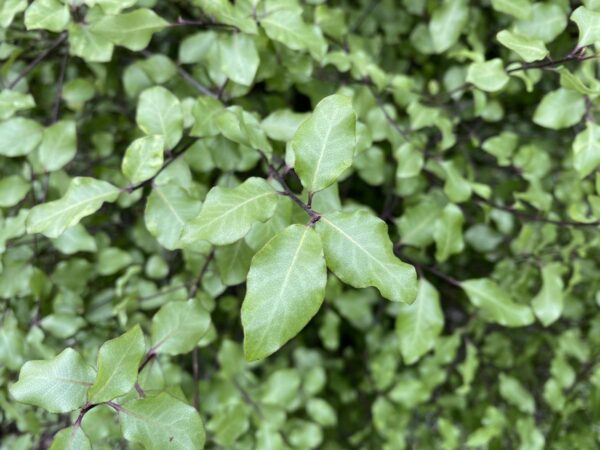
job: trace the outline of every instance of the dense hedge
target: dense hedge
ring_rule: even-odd
[[[327,449],[591,449],[600,447],[600,235],[600,127],[597,123],[600,85],[595,45],[600,42],[600,1],[460,0],[205,0],[0,0],[0,449]]]

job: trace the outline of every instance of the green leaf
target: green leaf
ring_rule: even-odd
[[[469,15],[466,0],[445,0],[441,7],[437,7],[434,11],[429,25],[429,29],[434,49],[436,53],[441,53],[447,50],[455,44],[464,30]]]
[[[215,253],[215,258],[220,277],[223,283],[227,286],[233,286],[244,282],[246,278],[254,252],[242,238],[238,242],[218,248]]]
[[[199,215],[186,226],[183,236],[183,244],[191,244],[197,241],[205,240],[217,245],[225,245],[230,244],[242,238],[247,234],[254,223],[267,221],[273,214],[277,205],[277,193],[263,178],[251,177],[235,188],[215,187],[208,193]]]
[[[505,71],[502,60],[499,57],[491,60],[483,62],[474,62],[469,66],[467,74],[466,81],[472,83],[479,89],[489,92],[495,92],[500,90],[509,82],[509,77]]]
[[[145,352],[145,343],[144,336],[140,327],[136,325],[124,334],[103,344],[100,348],[98,355],[98,372],[95,382],[90,388],[88,394],[88,400],[92,403],[100,403],[108,401],[127,393],[132,389],[137,379],[138,368]]]
[[[441,334],[444,324],[444,318],[440,303],[439,294],[435,287],[422,277],[419,282],[417,298],[412,305],[399,305],[398,313],[395,326],[399,340],[401,353],[406,364],[413,364],[434,347],[437,341],[437,337]]]
[[[55,435],[50,450],[93,450],[89,439],[80,426],[75,425],[61,430]]]
[[[571,15],[570,19],[577,24],[579,32],[579,37],[577,47],[581,48],[586,46],[591,45],[600,40],[600,12],[590,10],[584,6],[579,6]]]
[[[539,292],[532,300],[532,307],[536,316],[544,326],[548,326],[557,320],[561,315],[563,308],[564,284],[562,278],[563,268],[560,263],[555,262],[545,265],[542,269],[542,287]]]
[[[516,303],[512,300],[506,290],[501,289],[495,282],[488,278],[465,280],[461,284],[473,305],[482,310],[488,319],[507,327],[517,327],[529,325],[535,320],[531,310],[528,306]]]
[[[588,95],[595,95],[600,93],[600,89],[591,88],[585,85],[583,81],[577,76],[572,73],[565,67],[561,67],[557,70],[560,74],[560,82],[561,86],[567,89],[575,91],[581,94]]]
[[[122,10],[134,6],[137,2],[137,0],[95,0],[95,4],[99,5],[105,13],[110,14],[118,14]]]
[[[558,89],[545,95],[535,110],[533,118],[533,122],[542,127],[556,130],[570,127],[578,123],[582,118],[585,113],[585,102],[583,96],[576,92],[562,88]]]
[[[310,118],[303,122],[297,130],[291,143],[295,156],[295,168],[305,188],[310,192],[315,192],[323,189],[334,183],[341,174],[352,165],[356,142],[356,116],[353,110],[351,98],[339,95],[332,95],[319,102]]]
[[[256,360],[265,358],[275,352],[302,330],[318,311],[323,301],[327,274],[321,241],[318,234],[310,227],[299,225],[291,225],[271,239],[253,258],[247,281],[247,292],[242,306],[241,317],[244,334],[244,351],[247,360]]]
[[[192,407],[164,392],[154,397],[148,397],[143,399],[130,401],[121,407],[119,416],[121,423],[123,435],[128,441],[141,444],[147,450],[182,449],[196,449],[200,450],[204,448],[205,436],[204,428],[198,412]]]
[[[172,183],[162,185],[155,185],[148,199],[145,210],[144,217],[145,223],[148,230],[158,240],[161,245],[170,250],[178,249],[182,245],[181,241],[182,233],[191,220],[197,216],[201,209],[202,203],[188,194],[184,189],[177,185]]]
[[[460,208],[453,204],[448,204],[443,210],[440,216],[435,222],[433,235],[436,243],[436,251],[435,258],[440,262],[444,262],[452,255],[462,252],[464,248],[464,243],[462,233],[462,227],[464,220],[462,212]]]
[[[53,413],[64,413],[72,411],[84,405],[88,389],[92,384],[96,375],[94,370],[84,360],[82,356],[71,348],[67,348],[54,358],[47,361],[27,361],[21,369],[18,381],[9,387],[9,392],[17,401],[41,407]]]
[[[433,242],[434,224],[444,208],[444,204],[438,196],[427,196],[421,198],[420,201],[413,206],[407,207],[403,215],[397,223],[401,244],[410,245],[420,247],[425,247]]]
[[[169,24],[150,9],[142,8],[129,12],[116,15],[106,15],[92,25],[90,29],[93,33],[98,35],[117,45],[123,46],[133,51],[140,51],[147,47],[154,33],[160,31]]]
[[[15,117],[0,123],[0,155],[10,157],[16,157],[26,155],[36,148],[42,139],[43,128],[36,121],[20,117]]]
[[[284,109],[271,112],[261,123],[262,128],[270,139],[286,142],[290,141],[303,121],[307,119],[309,115],[305,113],[297,113],[288,109]]]
[[[345,283],[357,288],[364,288],[372,285],[379,290],[382,296],[390,300],[411,303],[416,299],[417,291],[416,274],[414,268],[395,257],[392,244],[389,238],[386,223],[369,213],[363,210],[352,212],[339,212],[325,215],[317,222],[316,229],[321,236],[328,268]]]
[[[217,136],[219,133],[215,120],[224,110],[222,103],[218,100],[214,98],[206,96],[200,96],[197,99],[193,107],[192,112],[194,120],[192,128],[190,132],[191,136],[200,137]]]
[[[517,379],[504,374],[500,373],[499,379],[500,381],[499,386],[500,394],[506,401],[515,406],[524,413],[533,414],[535,411],[535,403],[533,398],[529,392],[525,389]]]
[[[327,43],[324,38],[321,31],[317,26],[305,24],[302,18],[302,8],[281,4],[274,7],[265,17],[261,19],[260,23],[268,37],[273,40],[280,42],[292,50],[307,50],[316,61],[322,59],[327,51]]]
[[[69,40],[69,50],[71,55],[77,56],[89,62],[106,62],[110,61],[113,54],[114,46],[111,41],[98,33],[94,32],[92,28],[88,25],[71,23],[68,28]]]
[[[574,159],[573,164],[582,179],[594,171],[600,164],[600,126],[592,122],[587,122],[586,129],[580,132],[575,138],[572,145]]]
[[[131,183],[135,184],[149,179],[156,175],[163,165],[164,157],[163,153],[165,141],[165,137],[161,135],[141,137],[133,141],[126,150],[122,163],[122,173],[129,179]]]
[[[34,0],[26,11],[24,21],[25,25],[28,30],[43,29],[55,32],[63,31],[66,27],[70,19],[70,13],[67,5],[57,0]]]
[[[311,398],[306,405],[307,412],[310,418],[320,425],[326,427],[334,427],[337,423],[337,415],[335,409],[326,401],[320,398]]]
[[[529,0],[492,0],[491,3],[494,10],[508,14],[509,14],[519,19],[527,19],[531,13],[531,4]]]
[[[5,120],[11,118],[17,111],[29,109],[35,107],[35,102],[33,98],[30,94],[25,94],[8,89],[5,89],[0,92],[0,120]]]
[[[141,94],[138,103],[136,114],[136,121],[139,127],[148,135],[160,135],[164,136],[167,149],[173,149],[180,140],[183,132],[183,114],[180,102],[171,92],[161,86],[157,86],[145,90]]]
[[[120,193],[119,189],[107,182],[87,177],[77,177],[72,180],[66,193],[61,199],[35,206],[31,210],[27,219],[27,233],[41,233],[51,238],[55,238],[62,234],[66,229],[77,224],[83,218],[96,212],[104,202],[114,202]]]
[[[231,33],[220,37],[219,42],[220,65],[223,72],[231,81],[246,86],[251,86],[260,63],[258,52],[253,38],[245,34],[239,33]]]
[[[563,32],[567,25],[567,16],[559,4],[548,2],[535,2],[532,6],[529,16],[515,23],[515,31],[523,35],[537,39],[541,39],[544,43],[548,43],[552,41]]]
[[[188,353],[196,347],[200,339],[208,330],[211,323],[209,313],[205,310],[197,299],[191,299],[187,301],[172,301],[162,306],[152,319],[151,334],[152,350],[158,353],[172,355]]]
[[[79,252],[91,252],[93,253],[97,251],[97,245],[92,235],[88,233],[83,225],[78,224],[67,229],[57,238],[53,240],[53,245],[64,254],[73,254]]]
[[[257,33],[257,26],[255,22],[251,17],[245,16],[240,7],[236,5],[232,5],[228,0],[196,0],[196,3],[203,11],[212,16],[218,21],[232,26],[237,28],[244,33],[255,34]]]
[[[536,39],[506,30],[502,30],[495,36],[501,44],[518,54],[521,58],[527,62],[530,62],[544,59],[549,53],[544,43],[541,39]]]
[[[0,179],[0,207],[5,208],[17,205],[27,195],[32,185],[19,175],[12,175]]]
[[[39,161],[45,171],[50,172],[58,170],[62,168],[74,158],[77,150],[77,145],[76,126],[74,121],[65,121],[57,122],[44,130],[43,136],[39,149]]]
[[[240,436],[247,432],[250,425],[250,411],[248,406],[240,401],[222,405],[219,409],[212,417],[207,426],[208,431],[214,434],[214,439],[217,444],[226,448],[233,448],[234,444]]]

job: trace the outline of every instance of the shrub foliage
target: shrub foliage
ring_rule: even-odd
[[[232,449],[236,450],[381,449],[591,449],[600,446],[600,323],[599,308],[600,138],[596,44],[600,43],[600,2],[505,0],[172,0],[0,0],[0,423],[1,449]]]

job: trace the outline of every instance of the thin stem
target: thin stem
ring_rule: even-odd
[[[512,73],[523,70],[538,69],[554,68],[568,62],[577,61],[581,62],[586,60],[593,59],[599,56],[595,54],[587,56],[583,56],[580,51],[575,51],[562,58],[557,60],[550,60],[538,62],[525,63],[518,67],[510,69],[505,72]]]
[[[200,284],[203,277],[206,273],[211,262],[214,258],[215,252],[214,246],[209,253],[197,277],[191,282],[189,290],[189,297],[192,298],[194,297]]]
[[[508,213],[526,220],[542,222],[564,227],[595,227],[600,225],[600,220],[589,222],[580,222],[568,220],[555,220],[540,216],[533,215],[517,209],[512,206],[506,206],[497,204],[480,196],[474,196],[473,198],[475,202],[487,205],[493,208],[508,212]]]
[[[141,363],[138,369],[138,373],[141,373],[144,368],[145,368],[147,364],[155,358],[156,358],[156,353],[155,353],[153,348],[151,348],[147,353],[144,359]]]
[[[181,67],[182,66],[177,64],[176,69],[178,73],[189,85],[200,93],[214,98],[218,98],[217,94],[201,84],[197,81],[194,78],[191,74]]]
[[[13,81],[7,85],[7,89],[12,89],[54,50],[62,44],[66,40],[68,35],[66,33],[62,33],[56,40],[52,42],[51,46],[39,54]]]
[[[199,387],[199,368],[198,351],[198,347],[195,347],[192,352],[192,364],[193,386],[193,404],[195,409],[199,411],[200,404]]]
[[[295,203],[300,207],[310,216],[311,220],[311,224],[316,223],[321,217],[321,215],[315,211],[306,203],[301,200],[289,187],[279,172],[269,162],[265,154],[260,149],[258,151],[261,157],[267,166],[269,171],[269,175],[277,181],[281,186],[284,190],[280,194],[288,196]]]
[[[172,163],[180,156],[192,146],[197,141],[194,139],[190,139],[189,141],[182,144],[180,148],[172,152],[171,153],[167,160],[154,176],[149,179],[127,187],[122,190],[130,193],[138,189],[142,188],[153,183],[156,178]]]
[[[403,130],[390,114],[387,111],[384,104],[383,100],[375,90],[374,88],[368,80],[364,80],[366,85],[375,99],[378,106],[384,115],[384,116],[387,121],[400,135],[405,141],[410,142],[410,137],[408,133],[404,129]]]
[[[67,64],[69,57],[69,53],[70,52],[66,51],[61,62],[61,65],[59,75],[58,82],[53,103],[52,115],[51,117],[50,124],[55,123],[59,117],[61,96],[62,96],[64,82],[66,71]]]
[[[208,29],[221,29],[236,32],[241,31],[236,26],[224,23],[207,21],[203,20],[192,20],[186,19],[179,17],[177,21],[169,24],[170,27],[175,27],[188,26],[201,28]]]
[[[400,250],[403,244],[399,243],[394,246],[394,250],[398,257],[408,263],[416,267],[420,271],[425,271],[430,273],[434,275],[449,284],[458,288],[462,288],[462,283],[458,280],[444,273],[432,266],[424,265],[409,257],[403,254]]]

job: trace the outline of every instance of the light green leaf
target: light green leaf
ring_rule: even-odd
[[[152,319],[151,334],[152,350],[158,353],[172,355],[188,353],[196,347],[200,339],[208,330],[211,323],[209,313],[205,310],[197,299],[191,299],[187,301],[172,301],[162,306]]]
[[[404,214],[397,223],[398,230],[400,235],[400,241],[402,244],[411,245],[419,247],[425,247],[433,242],[434,224],[444,208],[444,204],[438,196],[427,196],[421,198],[420,201],[413,206],[406,208]]]
[[[49,450],[92,450],[91,444],[88,438],[80,426],[74,425],[75,426],[68,427],[61,430],[56,434]]]
[[[356,288],[364,288],[372,285],[379,290],[382,296],[390,300],[411,303],[416,299],[417,291],[416,274],[414,268],[395,257],[392,244],[389,238],[386,224],[382,220],[363,210],[352,212],[341,212],[324,215],[317,223],[316,228],[322,238],[327,265],[334,274],[344,282]]]
[[[248,406],[240,401],[236,401],[220,406],[218,410],[212,417],[207,426],[208,431],[214,435],[214,439],[216,443],[225,448],[234,448],[234,445],[240,436],[247,432],[250,425],[250,411]]]
[[[517,327],[529,325],[535,320],[531,310],[528,306],[516,303],[512,300],[506,290],[501,289],[493,280],[486,278],[463,281],[461,284],[473,305],[482,310],[488,319],[507,327]]]
[[[532,307],[536,316],[544,326],[548,326],[557,320],[561,315],[563,308],[564,284],[562,278],[563,268],[560,263],[555,262],[545,265],[542,269],[542,287],[539,292],[532,300]]]
[[[25,94],[8,89],[5,89],[0,92],[0,120],[5,120],[11,118],[15,112],[32,108],[35,106],[35,102],[33,98],[30,94]]]
[[[248,35],[241,33],[232,33],[221,36],[219,40],[219,52],[221,69],[228,78],[236,83],[246,86],[251,86],[260,62],[258,52],[253,38]]]
[[[200,96],[197,99],[193,107],[192,112],[194,118],[194,122],[190,134],[195,137],[217,136],[220,133],[215,121],[216,117],[224,111],[224,107],[220,101],[214,98],[206,96]]]
[[[396,320],[396,330],[399,340],[401,353],[406,364],[412,364],[416,362],[425,354],[435,347],[437,337],[441,334],[444,324],[444,318],[440,303],[439,294],[435,287],[422,277],[419,282],[417,298],[412,305],[399,305],[398,314]]]
[[[591,45],[600,40],[600,12],[590,10],[584,6],[579,6],[571,15],[570,19],[575,22],[579,30],[579,38],[577,46],[581,48],[586,46]]]
[[[500,382],[499,387],[500,394],[506,401],[515,406],[522,412],[532,414],[535,412],[535,403],[533,398],[531,395],[522,385],[517,379],[504,374],[500,373],[499,378]]]
[[[531,13],[531,4],[529,0],[492,0],[491,3],[494,10],[508,14],[509,14],[519,19],[527,19]]]
[[[543,127],[557,130],[570,127],[578,123],[582,118],[585,113],[585,102],[583,96],[576,92],[562,88],[546,94],[535,110],[533,118],[534,123]]]
[[[260,22],[269,39],[280,42],[292,50],[306,50],[317,60],[321,60],[325,55],[327,51],[327,43],[322,34],[321,29],[314,25],[307,25],[302,19],[302,9],[294,6],[290,6],[276,5]]]
[[[302,330],[318,311],[323,301],[327,274],[321,241],[318,234],[310,227],[295,224],[290,226],[271,239],[253,258],[247,281],[247,292],[241,309],[241,318],[244,331],[244,351],[247,360],[258,360],[271,355]]]
[[[0,207],[5,208],[17,205],[27,194],[31,188],[31,184],[19,175],[10,175],[0,179]]]
[[[306,405],[307,412],[310,418],[320,425],[326,427],[334,427],[337,423],[337,415],[335,409],[326,401],[320,398],[311,398]]]
[[[72,180],[66,193],[61,199],[35,206],[31,210],[27,219],[27,230],[28,234],[41,233],[51,238],[56,238],[68,228],[78,223],[83,218],[96,212],[104,202],[114,202],[120,193],[119,189],[107,182],[88,177],[77,177]]]
[[[68,120],[57,122],[44,130],[42,140],[39,149],[39,161],[46,171],[50,172],[58,170],[62,168],[74,158],[77,150],[77,145],[76,126],[74,121]]]
[[[441,7],[437,7],[434,11],[429,25],[429,29],[433,45],[436,53],[442,53],[454,45],[458,40],[461,34],[464,30],[469,16],[467,4],[465,0],[445,0]]]
[[[408,178],[416,176],[421,172],[424,162],[423,152],[410,143],[403,143],[394,153],[394,157],[398,163],[396,173],[396,178]]]
[[[141,444],[147,450],[186,449],[200,450],[204,448],[205,436],[204,428],[198,412],[192,407],[171,396],[165,391],[156,396],[128,402],[120,408],[119,416],[124,437],[129,441]]]
[[[229,2],[229,0],[196,0],[196,2],[203,11],[212,16],[218,21],[232,26],[237,28],[244,33],[253,34],[257,34],[257,27],[255,21],[249,16],[245,16],[240,7]]]
[[[156,86],[145,90],[141,94],[138,103],[136,114],[136,121],[139,127],[148,135],[160,135],[164,136],[167,149],[173,149],[180,140],[183,132],[183,114],[180,102],[177,97],[168,90],[160,86]]]
[[[136,325],[124,334],[103,344],[100,348],[98,355],[98,374],[94,383],[90,388],[88,394],[88,400],[92,403],[99,403],[108,401],[127,393],[132,389],[137,379],[139,365],[145,352],[145,342],[143,333],[140,327]]]
[[[223,283],[227,286],[233,286],[244,282],[246,278],[254,252],[247,244],[244,239],[240,239],[238,242],[218,248],[215,253],[215,258],[220,277]]]
[[[172,183],[161,185],[155,185],[148,199],[145,210],[144,217],[146,226],[149,232],[158,240],[161,245],[170,250],[180,248],[181,244],[180,240],[185,227],[188,225],[191,220],[197,216],[201,209],[202,203],[188,194],[184,189],[177,185]]]
[[[309,114],[305,113],[297,113],[288,109],[281,109],[273,112],[261,122],[261,127],[270,139],[286,142],[291,141],[301,123],[309,117]]]
[[[267,221],[273,214],[277,205],[277,193],[263,178],[251,177],[235,188],[213,187],[207,196],[199,215],[186,226],[183,236],[183,244],[190,244],[197,241],[206,240],[216,245],[225,245],[230,244],[242,238],[247,234],[254,223]]]
[[[567,15],[560,5],[552,2],[536,2],[532,5],[530,15],[522,20],[515,22],[515,31],[523,35],[537,39],[541,39],[544,43],[548,43],[552,41],[563,32],[567,25]]]
[[[36,121],[20,117],[15,117],[0,123],[0,155],[10,157],[16,157],[26,155],[36,148],[42,138],[43,128]]]
[[[572,145],[574,157],[574,166],[582,179],[594,171],[600,164],[600,126],[593,122],[587,122],[585,130],[581,131],[575,138]]]
[[[353,110],[351,98],[339,95],[332,95],[320,101],[310,118],[301,124],[295,134],[291,144],[295,155],[295,168],[305,188],[310,192],[315,192],[323,189],[334,183],[341,174],[352,165],[356,142],[356,116]]]
[[[95,0],[95,4],[99,5],[105,13],[110,14],[117,14],[123,10],[130,7],[135,5],[139,0]]]
[[[160,31],[169,24],[150,9],[142,8],[129,12],[116,15],[106,15],[92,25],[90,29],[93,33],[105,38],[114,44],[123,46],[133,51],[140,51],[147,47],[154,33]]]
[[[527,62],[541,60],[546,57],[549,53],[544,43],[541,39],[536,39],[506,30],[502,30],[495,36],[501,44],[518,54],[521,58]]]
[[[482,146],[482,149],[496,157],[501,165],[506,165],[510,163],[510,159],[517,147],[519,139],[517,134],[509,131],[504,131],[498,135],[491,137],[484,142]]]
[[[462,212],[460,208],[453,204],[448,204],[443,210],[440,216],[435,223],[434,228],[434,237],[436,244],[436,260],[440,262],[446,261],[450,256],[462,252],[464,245],[462,233],[462,227],[464,220]]]
[[[97,252],[97,245],[92,235],[88,233],[83,225],[78,224],[67,229],[57,238],[53,240],[53,245],[61,252],[68,255],[80,252]]]
[[[67,348],[58,355],[49,361],[27,361],[21,369],[18,381],[9,387],[9,392],[17,401],[41,407],[53,413],[64,413],[72,411],[84,405],[88,388],[92,385],[95,377],[95,371],[84,360],[82,356],[71,348]]]
[[[34,0],[26,11],[24,21],[25,25],[28,30],[43,29],[55,32],[63,31],[66,27],[70,19],[70,15],[68,5],[57,0]]]
[[[114,50],[114,45],[102,35],[93,31],[89,25],[71,23],[68,28],[69,38],[69,50],[71,55],[77,56],[89,62],[106,62],[110,61]]]
[[[135,184],[149,179],[156,175],[163,165],[164,158],[163,149],[164,151],[165,138],[161,134],[139,138],[133,141],[126,150],[122,163],[122,171],[131,183]]]
[[[581,94],[588,95],[596,95],[600,93],[600,89],[591,88],[586,85],[581,79],[570,71],[565,67],[561,67],[557,70],[560,74],[560,82],[561,86],[567,89],[575,91]]]
[[[509,77],[505,71],[502,60],[499,57],[491,60],[483,62],[474,62],[468,68],[466,81],[471,83],[481,90],[489,92],[495,92],[500,90],[509,82]]]

